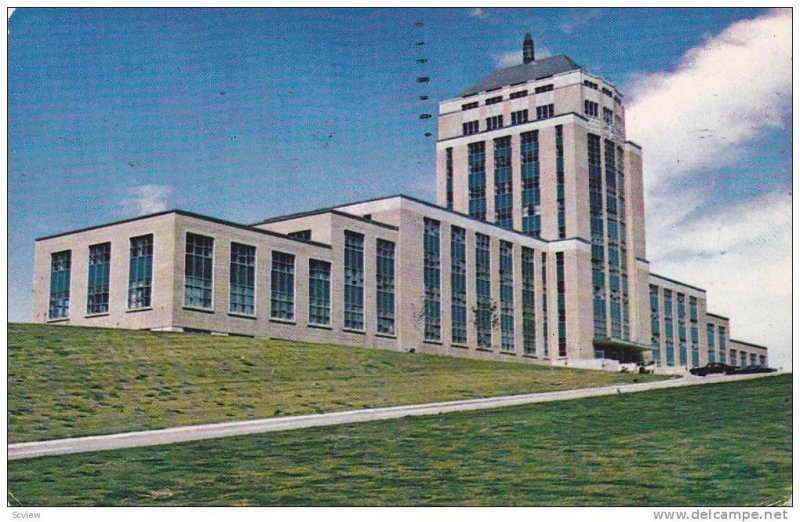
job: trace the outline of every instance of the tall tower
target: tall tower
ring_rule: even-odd
[[[587,71],[565,54],[536,59],[531,34],[525,34],[522,63],[494,71],[453,98],[440,102],[437,150],[437,202],[441,205],[502,227],[550,241],[576,241],[587,246],[583,252],[577,246],[572,263],[577,282],[574,292],[580,292],[580,308],[575,315],[594,324],[594,338],[649,343],[648,283],[649,271],[645,252],[643,191],[640,147],[625,140],[623,95],[609,82]]]

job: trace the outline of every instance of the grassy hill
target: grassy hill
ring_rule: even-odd
[[[8,405],[9,443],[214,422],[363,408],[559,390],[657,379],[658,377],[471,360],[328,345],[219,336],[24,324],[10,324],[8,340]]]
[[[8,463],[9,505],[429,505],[517,505],[730,506],[783,505],[791,495],[792,471],[791,375],[778,375],[755,380],[507,408],[326,427],[145,448],[15,461]]]

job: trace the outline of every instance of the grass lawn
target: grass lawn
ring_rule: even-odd
[[[9,505],[572,505],[681,505],[752,506],[787,500],[791,491],[791,375],[781,375],[755,380],[491,410],[310,429],[146,448],[13,461],[8,465]]]
[[[17,442],[215,422],[460,399],[560,390],[656,379],[660,377],[481,361],[340,346],[216,336],[10,323],[8,341],[8,406],[9,442]]]

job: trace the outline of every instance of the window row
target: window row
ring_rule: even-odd
[[[214,238],[187,232],[184,256],[184,307],[209,310],[214,309]],[[256,314],[256,246],[231,242],[229,270],[229,313],[251,316]],[[364,235],[345,231],[344,327],[364,331]],[[377,331],[382,334],[395,335],[395,245],[391,241],[376,239],[376,305]],[[152,306],[153,268],[153,234],[130,238],[128,290],[128,310],[146,309]],[[270,317],[278,320],[295,321],[296,259],[294,254],[272,251],[270,271]],[[109,313],[109,303],[111,244],[107,242],[89,247],[86,315]],[[310,258],[308,273],[308,321],[310,325],[331,326],[331,262]],[[70,317],[70,284],[72,251],[51,253],[50,285],[48,318],[52,320]]]

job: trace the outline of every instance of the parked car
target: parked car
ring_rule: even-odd
[[[764,367],[760,366],[744,366],[746,367],[735,368],[730,374],[747,374],[766,373],[770,373],[778,371],[773,368]]]
[[[690,373],[693,375],[702,376],[713,374],[730,374],[737,369],[732,366],[728,365],[724,363],[714,362],[716,363],[710,363],[705,366],[690,369]]]

